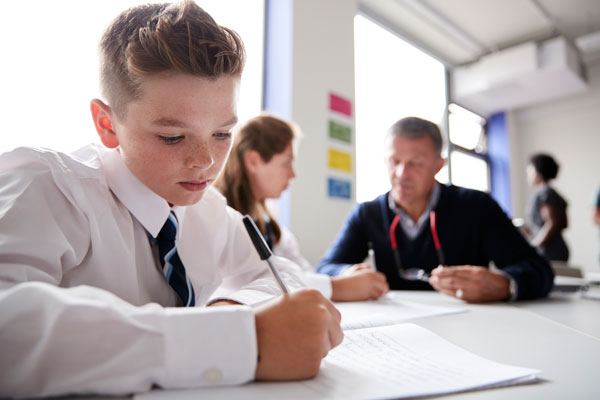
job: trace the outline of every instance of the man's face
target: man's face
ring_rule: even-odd
[[[226,75],[215,80],[183,74],[161,74],[144,79],[141,98],[129,104],[124,120],[113,120],[113,127],[118,140],[120,153],[126,165],[141,182],[172,205],[190,205],[199,201],[208,187],[219,174],[227,158],[231,145],[231,131],[237,121],[236,108],[239,78]]]
[[[412,139],[392,135],[386,139],[385,160],[392,188],[391,195],[396,204],[402,207],[407,207],[427,201],[435,182],[435,176],[443,166],[443,160],[435,151],[433,140],[427,137]]]

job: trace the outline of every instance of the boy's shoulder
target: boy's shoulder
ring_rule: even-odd
[[[75,179],[76,177],[87,178],[98,177],[102,175],[101,147],[96,145],[88,145],[70,154],[51,150],[43,148],[29,147],[20,147],[4,154],[0,155],[0,174],[18,172],[22,174],[38,174],[47,172],[58,177],[60,175],[71,175]]]
[[[54,199],[65,198],[71,203],[79,204],[91,196],[96,197],[108,191],[101,156],[101,150],[99,146],[89,145],[71,154],[58,152],[42,148],[22,147],[0,155],[0,191],[8,202],[18,198],[21,199],[38,196],[49,197]]]

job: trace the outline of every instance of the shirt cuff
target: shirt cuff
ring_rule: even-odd
[[[502,275],[509,280],[509,297],[507,300],[512,302],[517,300],[518,296],[518,285],[515,279],[509,274],[499,269],[496,269],[496,273],[497,272]]]
[[[258,355],[254,312],[247,306],[221,306],[213,308],[198,308],[194,310],[182,308],[167,308],[164,329],[166,345],[164,370],[157,377],[156,382],[163,388],[186,388],[202,386],[242,384],[254,379]]]

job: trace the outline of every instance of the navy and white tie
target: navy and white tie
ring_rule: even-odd
[[[178,226],[178,221],[175,213],[171,211],[167,220],[156,238],[159,252],[159,258],[164,276],[168,283],[170,284],[180,297],[184,306],[190,307],[195,305],[195,295],[193,287],[188,275],[178,254],[175,242]]]

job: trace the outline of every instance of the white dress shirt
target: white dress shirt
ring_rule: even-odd
[[[90,145],[71,155],[41,149],[19,148],[0,157],[0,396],[44,396],[71,393],[121,394],[149,390],[154,384],[167,389],[219,384],[239,384],[253,379],[257,361],[257,346],[253,312],[249,306],[204,307],[219,284],[232,291],[228,297],[252,306],[279,294],[280,290],[254,249],[243,227],[240,214],[227,206],[224,198],[215,189],[209,188],[201,201],[193,206],[174,208],[179,221],[177,249],[195,290],[197,308],[166,308],[177,305],[178,296],[164,278],[147,234],[158,235],[171,210],[166,201],[147,188],[128,170],[117,151]],[[296,269],[279,262],[282,277],[291,288],[303,286]]]

